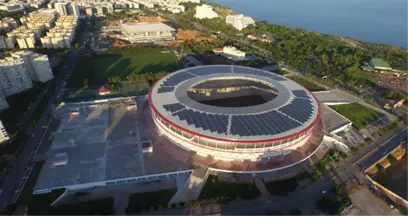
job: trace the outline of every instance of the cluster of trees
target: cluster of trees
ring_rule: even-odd
[[[398,100],[405,99],[403,98],[407,99],[407,93],[401,92],[402,91],[390,90],[392,91],[387,91],[384,95],[386,99]]]
[[[331,191],[323,197],[316,202],[316,204],[317,208],[332,215],[337,215],[341,213],[345,208],[351,205],[351,201],[348,196],[345,187],[345,185],[340,185],[336,187],[335,191]]]
[[[216,42],[212,42],[204,41],[205,42],[187,41],[185,42],[180,45],[180,48],[183,53],[191,54],[195,54],[200,52],[207,51],[211,50],[218,47],[223,47],[223,42],[219,40],[214,41]]]
[[[142,82],[149,81],[149,83],[151,83],[162,78],[163,77],[169,74],[168,72],[156,72],[158,73],[154,73],[138,74],[132,74],[127,77],[127,81],[134,82]]]
[[[129,47],[123,47],[112,49],[101,51],[97,52],[98,55],[134,55],[147,53],[152,52],[167,51],[162,46],[156,45],[150,45],[150,44],[145,46]]]

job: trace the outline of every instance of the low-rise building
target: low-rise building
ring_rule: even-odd
[[[225,56],[225,57],[230,59],[234,61],[241,61],[246,59],[246,55],[245,52],[242,51],[230,46],[225,46],[227,47],[219,48],[214,48],[213,51],[216,54]]]
[[[260,36],[253,34],[251,34],[247,36],[248,38],[248,39],[256,41],[254,40],[258,40],[264,42],[270,43],[274,40],[273,39],[272,37],[265,36],[267,35]]]
[[[213,9],[210,5],[209,5],[204,4],[200,6],[196,6],[196,12],[194,16],[195,18],[202,19],[211,19],[217,17],[218,17],[218,15]]]
[[[160,22],[156,22],[128,23],[123,23],[122,20],[120,24],[123,31],[126,35],[124,39],[133,42],[144,42],[159,41],[174,40],[175,29],[165,24]]]
[[[244,16],[243,14],[239,14],[235,15],[228,15],[226,18],[226,23],[231,25],[236,29],[240,31],[250,25],[254,25],[255,24],[255,20],[248,16]]]
[[[369,63],[370,66],[377,70],[392,70],[392,67],[386,62],[382,59],[380,58],[372,58]]]

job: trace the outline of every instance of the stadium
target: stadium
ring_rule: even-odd
[[[173,144],[188,152],[192,152],[201,157],[201,164],[224,171],[259,170],[267,170],[272,168],[292,166],[306,160],[318,149],[321,140],[322,126],[320,119],[321,107],[315,96],[302,86],[291,80],[277,74],[258,69],[238,66],[224,65],[213,65],[188,68],[177,71],[159,80],[149,91],[148,100],[154,122],[160,132]],[[278,166],[269,166],[268,162],[278,163]],[[209,160],[221,162],[209,164]],[[247,165],[236,165],[245,161]]]

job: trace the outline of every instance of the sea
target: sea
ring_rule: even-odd
[[[242,13],[252,17],[257,20],[267,20],[269,23],[282,25],[290,27],[301,28],[328,34],[354,38],[363,41],[380,43],[393,45],[406,48],[408,43],[407,0],[206,0],[206,1],[220,4],[232,8],[235,13]]]

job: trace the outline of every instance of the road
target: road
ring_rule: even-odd
[[[56,97],[57,93],[64,91],[63,83],[67,81],[71,73],[74,69],[76,61],[79,55],[79,51],[74,51],[69,54],[67,64],[64,71],[64,75],[59,77],[57,81],[57,87],[55,93],[47,105],[40,120],[38,122],[32,129],[30,134],[33,134],[34,136],[30,138],[23,148],[20,154],[10,163],[13,168],[9,172],[5,174],[1,188],[3,190],[0,196],[0,206],[2,210],[6,205],[11,204],[13,198],[16,192],[15,190],[18,189],[22,190],[22,188],[17,188],[21,180],[34,163],[33,158],[38,147],[41,143],[39,142],[42,136],[46,129],[42,126],[47,126],[51,120],[53,107],[56,103],[57,105],[60,101]]]

